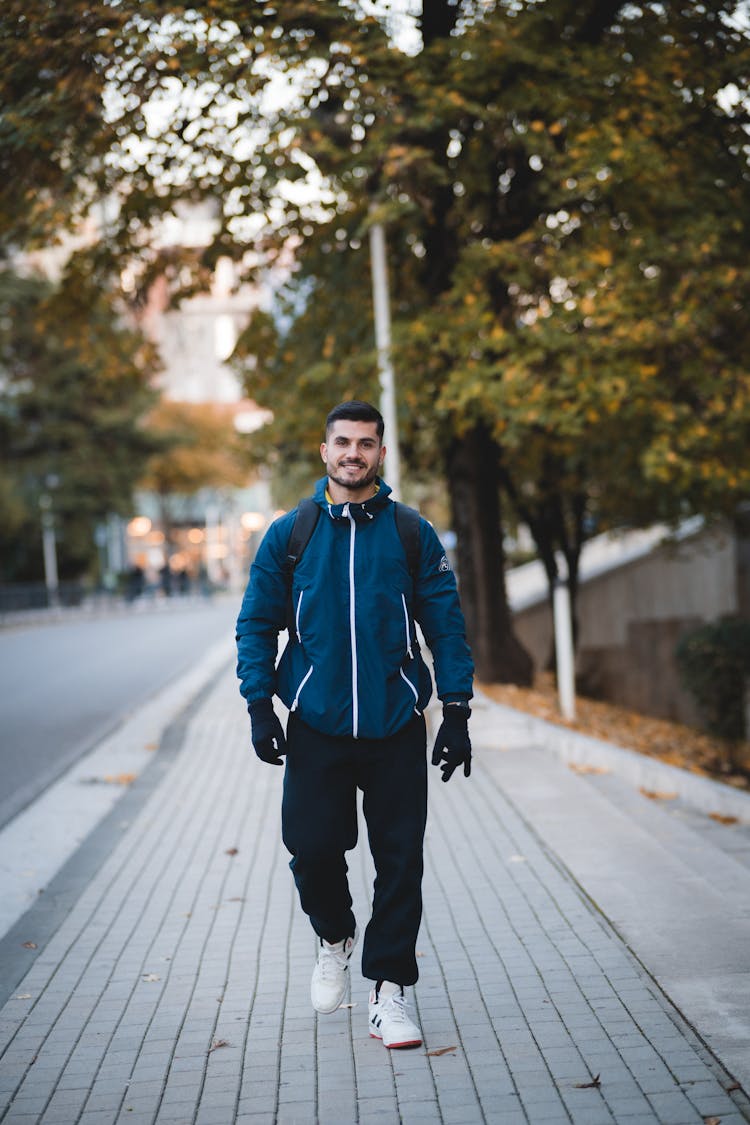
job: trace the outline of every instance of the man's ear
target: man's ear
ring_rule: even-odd
[[[379,463],[378,461],[379,466],[382,466],[384,460],[386,455],[387,450],[385,445],[381,445],[379,457]]]
[[[327,463],[327,445],[324,441],[320,446],[320,455],[323,463]]]

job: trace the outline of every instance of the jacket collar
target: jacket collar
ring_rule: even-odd
[[[315,501],[335,520],[347,519],[350,515],[357,522],[366,522],[373,518],[389,501],[391,489],[381,478],[377,477],[376,482],[378,489],[375,495],[360,503],[348,503],[334,504],[326,498],[327,476],[317,481],[314,496]]]

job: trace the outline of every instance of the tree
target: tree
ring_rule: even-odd
[[[143,416],[155,399],[149,383],[157,365],[153,350],[138,334],[122,326],[121,314],[109,295],[91,287],[86,276],[72,271],[59,286],[35,276],[23,276],[7,270],[0,273],[0,431],[2,451],[0,499],[4,530],[2,578],[7,581],[42,577],[42,560],[39,504],[41,496],[50,494],[58,533],[60,576],[79,577],[95,560],[94,529],[109,513],[127,513],[134,483],[154,445],[142,426]]]
[[[208,403],[193,403],[162,400],[151,412],[146,421],[148,432],[157,440],[158,448],[149,458],[139,479],[140,486],[155,493],[158,497],[165,536],[169,545],[174,521],[173,507],[181,498],[193,496],[203,489],[224,489],[246,487],[251,469],[251,462],[248,448],[233,424],[234,415],[231,407]]]
[[[437,1],[423,6],[420,42],[412,51],[393,43],[373,10],[321,0],[247,6],[226,0],[189,6],[119,3],[115,13],[90,10],[66,60],[49,41],[50,14],[64,11],[55,1],[42,5],[39,37],[27,34],[26,7],[11,3],[1,26],[14,28],[14,82],[53,59],[50,86],[30,94],[0,143],[16,159],[33,154],[47,96],[58,109],[49,163],[59,200],[116,191],[120,208],[109,227],[109,256],[145,242],[152,220],[184,197],[214,195],[220,203],[216,240],[201,265],[221,250],[239,253],[251,237],[260,263],[277,260],[293,246],[297,262],[290,320],[257,329],[280,332],[281,347],[249,374],[254,396],[276,410],[275,433],[283,455],[293,456],[301,424],[320,403],[320,387],[373,386],[373,355],[361,352],[366,260],[360,253],[372,204],[389,229],[405,451],[446,473],[457,527],[464,594],[483,677],[528,679],[529,665],[512,640],[502,596],[500,490],[530,524],[551,577],[561,547],[574,577],[585,530],[592,524],[725,510],[747,493],[747,234],[746,104],[748,41],[728,1],[628,4],[602,0],[510,4]],[[71,72],[107,91],[109,112],[70,118],[58,80]],[[281,73],[290,79],[285,98],[269,101]],[[141,251],[137,259],[146,281],[157,257]],[[328,278],[342,278],[338,304],[325,293]],[[72,147],[77,175],[65,177]],[[18,200],[7,208],[19,223]]]

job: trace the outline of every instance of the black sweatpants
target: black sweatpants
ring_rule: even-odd
[[[332,943],[354,933],[355,924],[344,853],[357,845],[356,792],[361,788],[370,848],[376,870],[371,917],[363,938],[362,975],[372,980],[387,980],[404,985],[414,984],[419,978],[415,950],[422,909],[423,842],[427,808],[426,730],[423,716],[417,715],[395,735],[381,740],[326,736],[314,730],[292,713],[289,718],[282,812],[283,841],[293,858],[290,863],[304,912],[308,914],[316,934]]]

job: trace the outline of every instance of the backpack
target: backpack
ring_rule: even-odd
[[[290,600],[294,569],[299,561],[313,533],[321,510],[318,504],[311,498],[306,498],[300,501],[294,523],[288,539],[284,575]],[[420,553],[420,516],[416,510],[394,500],[396,527],[403,546],[410,575],[413,583],[418,573]]]

